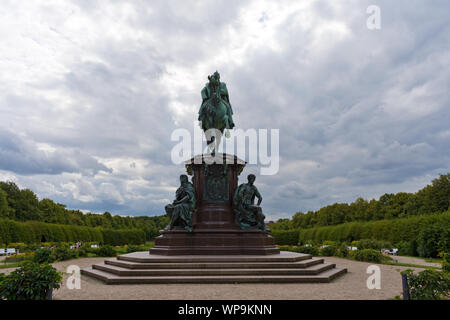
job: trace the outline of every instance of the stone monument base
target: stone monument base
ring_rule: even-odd
[[[102,263],[81,270],[82,274],[102,281],[107,284],[185,283],[311,283],[318,282],[327,283],[339,276],[347,273],[346,269],[336,268],[334,264],[324,262],[324,258],[314,258],[310,255],[306,254],[283,251],[276,255],[205,255],[190,255],[170,256],[150,255],[146,252],[137,252],[123,255],[106,260]]]
[[[151,255],[247,255],[264,255],[277,254],[281,251],[274,243],[274,238],[268,232],[257,229],[246,230],[236,229],[199,229],[190,233],[184,230],[165,230],[161,231],[161,236],[155,239],[155,247],[149,250]]]

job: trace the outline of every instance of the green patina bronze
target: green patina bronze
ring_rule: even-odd
[[[241,184],[235,191],[232,200],[229,194],[230,183],[228,175],[230,166],[226,163],[218,163],[210,160],[214,159],[215,151],[219,143],[224,130],[231,129],[235,126],[232,117],[233,113],[229,99],[226,83],[220,82],[220,74],[216,71],[213,75],[208,76],[209,81],[202,90],[202,102],[199,112],[199,120],[207,138],[208,147],[212,147],[211,155],[199,155],[190,160],[186,165],[186,169],[189,175],[193,175],[194,159],[201,157],[203,181],[201,190],[196,190],[201,194],[202,202],[199,206],[211,204],[228,206],[231,201],[234,212],[241,229],[257,229],[269,231],[264,222],[265,217],[260,206],[262,198],[254,183],[256,177],[252,174],[248,176],[248,183]],[[180,175],[181,186],[176,190],[176,199],[164,208],[171,220],[166,230],[183,230],[192,231],[192,215],[196,208],[196,199],[194,185],[188,181],[187,175]],[[236,173],[239,175],[246,163],[241,160],[242,164],[238,165]],[[209,129],[214,129],[215,133],[211,134]],[[254,204],[256,197],[258,202]]]
[[[195,194],[195,190],[193,184],[188,181],[187,175],[180,175],[180,181],[181,185],[176,192],[176,197],[172,204],[166,205],[165,209],[166,213],[170,218],[170,222],[166,229],[167,230],[178,230],[176,229],[184,230],[182,229],[192,232],[192,215],[195,208],[196,203]]]
[[[248,177],[248,183],[241,184],[235,191],[233,198],[234,211],[237,219],[239,221],[241,229],[254,229],[269,230],[265,225],[264,221],[265,217],[262,212],[260,205],[262,198],[258,190],[254,184],[255,179],[255,175],[251,174]],[[254,204],[255,198],[258,198],[258,201],[256,205]]]
[[[201,91],[202,101],[201,107],[200,107],[198,120],[200,121],[202,129],[205,133],[208,145],[211,149],[214,155],[215,150],[219,144],[223,133],[225,129],[232,129],[235,125],[232,117],[233,113],[229,98],[228,90],[225,83],[220,81],[220,75],[217,71],[212,75],[207,77],[209,81]],[[214,129],[214,133],[213,131],[209,129]]]
[[[229,202],[229,186],[227,174],[227,164],[214,164],[210,165],[204,164],[204,176],[203,199],[204,203],[224,204]]]

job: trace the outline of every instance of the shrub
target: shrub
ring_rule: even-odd
[[[112,246],[108,245],[104,245],[100,247],[97,252],[97,255],[101,257],[111,257],[116,256],[116,252]]]
[[[55,261],[63,261],[77,258],[78,257],[77,252],[76,250],[70,249],[67,246],[63,245],[59,245],[53,252],[51,258]]]
[[[407,256],[417,256],[417,242],[414,240],[410,241],[403,241],[397,244],[398,251],[398,255]]]
[[[35,252],[33,259],[33,262],[39,263],[40,264],[45,263],[49,263],[53,262],[52,250],[50,248],[46,247],[39,249]]]
[[[437,257],[439,252],[448,249],[449,235],[450,231],[446,227],[439,224],[435,224],[425,228],[419,233],[417,241],[418,246],[417,251],[421,257]]]
[[[450,253],[448,252],[446,253],[442,253],[442,260],[443,258],[442,265],[442,269],[447,272],[450,272]]]
[[[367,239],[362,239],[358,241],[353,242],[358,249],[373,249],[380,250],[383,248],[390,248],[393,246],[388,242],[383,240]]]
[[[45,300],[49,291],[50,290],[59,288],[62,281],[62,276],[57,270],[47,263],[41,264],[33,262],[26,262],[20,267],[7,276],[4,276],[2,281],[0,283],[0,298],[11,300]]]
[[[377,250],[373,249],[361,249],[363,250],[359,250],[352,252],[351,256],[356,260],[360,261],[371,262],[381,262],[382,258],[382,254]]]
[[[40,245],[35,243],[30,243],[32,244],[27,244],[25,250],[26,251],[30,251],[34,252],[40,249]]]
[[[336,252],[335,255],[339,257],[347,257],[349,255],[349,251],[347,247],[348,247],[347,243],[343,242],[345,243],[341,243]]]
[[[313,256],[317,256],[319,255],[319,251],[316,247],[310,246],[300,246],[295,249],[297,249],[296,252],[302,253],[309,254]]]
[[[272,235],[275,239],[275,244],[284,245],[297,245],[299,241],[299,234],[298,230],[275,230],[277,231],[272,231]]]
[[[319,252],[320,254],[320,256],[332,256],[336,255],[337,251],[337,249],[335,245],[328,245],[328,246],[321,248]]]
[[[88,256],[88,252],[89,252],[88,248],[84,247],[80,247],[78,250],[78,256],[81,257],[86,257]]]
[[[142,247],[141,247],[134,245],[130,245],[128,246],[127,247],[126,252],[129,253],[135,252],[142,251]]]
[[[410,300],[435,300],[450,299],[450,277],[449,273],[431,270],[425,270],[416,274],[415,274],[410,270],[403,271],[407,276],[410,293]]]

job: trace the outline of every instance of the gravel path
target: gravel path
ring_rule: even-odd
[[[401,294],[402,290],[400,271],[409,268],[386,265],[379,265],[381,272],[381,289],[367,290],[366,282],[369,275],[366,271],[370,263],[355,261],[333,257],[325,257],[326,262],[334,263],[339,267],[348,268],[348,273],[329,283],[317,284],[191,284],[154,284],[132,285],[106,285],[99,281],[82,275],[81,289],[70,290],[64,285],[68,276],[64,276],[63,286],[53,294],[56,299],[69,299],[99,300],[116,299],[120,300],[133,299],[149,299],[176,300],[189,299],[200,300],[217,299],[221,300],[232,299],[242,300],[251,299],[275,299],[286,300],[293,299],[297,300],[310,299],[320,300],[325,299],[356,299],[361,300],[384,299],[391,299]],[[60,262],[52,264],[58,269],[64,271],[70,264],[75,264],[82,268],[103,262],[105,258],[84,258],[75,260]],[[13,269],[0,269],[0,272],[8,272]],[[423,269],[410,268],[416,270]]]
[[[334,263],[341,268],[347,268],[348,273],[329,283],[317,284],[189,284],[154,284],[132,285],[106,285],[99,281],[85,276],[81,280],[81,289],[69,290],[65,284],[68,275],[64,276],[63,284],[60,289],[54,292],[54,298],[64,300],[106,300],[110,299],[127,300],[138,300],[142,299],[157,300],[181,300],[185,299],[202,300],[216,299],[221,300],[233,299],[240,300],[252,299],[287,300],[293,300],[354,299],[358,300],[391,299],[397,296],[401,296],[402,289],[400,271],[408,269],[407,267],[379,265],[381,272],[381,289],[367,290],[366,282],[370,274],[366,273],[367,267],[372,264],[333,257],[325,257],[326,262]],[[65,271],[69,265],[77,265],[82,268],[103,262],[106,258],[84,258],[80,259],[58,262],[53,264],[59,271]],[[15,269],[0,269],[0,272],[8,273]],[[423,269],[408,268],[419,271]]]
[[[412,264],[420,265],[437,267],[441,268],[441,264],[439,263],[426,262],[424,259],[417,258],[413,257],[399,256],[390,256],[399,263]]]

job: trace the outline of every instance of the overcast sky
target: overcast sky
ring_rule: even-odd
[[[335,202],[350,202],[361,196],[370,200],[388,192],[415,192],[442,173],[450,172],[450,1],[444,1],[229,1],[96,1],[92,0],[54,1],[1,1],[0,13],[0,181],[12,180],[22,188],[30,188],[41,198],[48,197],[71,208],[125,215],[159,215],[164,213],[164,205],[172,201],[183,166],[171,163],[170,152],[175,143],[169,139],[176,127],[192,130],[201,101],[200,92],[210,74],[218,69],[229,90],[236,128],[280,128],[280,169],[277,175],[260,176],[257,166],[247,166],[239,181],[244,182],[248,173],[257,173],[256,184],[263,197],[263,210],[269,219],[288,217],[298,211],[314,210]],[[368,5],[377,4],[381,10],[381,30],[369,30],[366,25]]]

